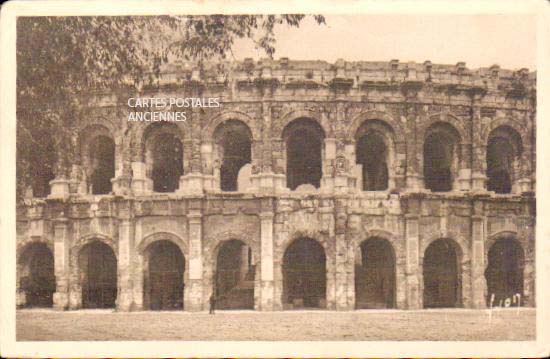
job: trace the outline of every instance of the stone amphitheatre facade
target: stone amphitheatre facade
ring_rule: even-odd
[[[495,66],[471,70],[460,62],[454,65],[391,62],[295,61],[280,59],[229,63],[223,72],[213,66],[200,70],[189,63],[167,66],[158,82],[136,93],[119,90],[78,93],[87,115],[77,120],[70,163],[38,178],[17,211],[17,306],[52,306],[59,309],[112,307],[123,311],[165,309],[192,311],[207,310],[212,296],[220,308],[270,311],[309,307],[343,311],[364,308],[417,309],[435,307],[484,308],[509,302],[535,306],[535,74],[525,69],[510,71]],[[188,109],[186,122],[128,122],[128,97],[218,97],[221,107]]]

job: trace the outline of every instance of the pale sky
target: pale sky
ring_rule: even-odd
[[[274,58],[287,57],[296,60],[325,60],[332,63],[339,58],[349,61],[386,61],[397,59],[403,62],[413,61],[420,62],[427,60],[440,64],[454,64],[463,60],[468,68],[486,67],[497,64],[506,69],[518,69],[524,67],[535,71],[536,63],[536,18],[531,15],[404,15],[366,15],[326,15],[326,25],[317,25],[312,18],[306,19],[298,29],[281,26],[276,28],[276,50]],[[246,57],[258,58],[266,57],[264,52],[254,49],[253,43],[242,40],[236,43],[234,50],[235,58],[240,60]]]

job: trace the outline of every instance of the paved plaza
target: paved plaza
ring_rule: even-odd
[[[368,310],[341,312],[315,310],[309,311],[261,312],[251,311],[218,311],[214,316],[204,312],[195,313],[183,312],[114,312],[110,310],[87,310],[60,312],[43,309],[30,309],[17,311],[17,341],[65,340],[69,341],[92,340],[289,340],[297,341],[316,340],[454,340],[535,340],[535,309],[522,307],[519,311],[515,309],[494,310],[491,319],[487,310],[454,309],[411,311],[387,310]]]

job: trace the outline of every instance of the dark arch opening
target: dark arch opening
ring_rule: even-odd
[[[315,240],[308,238],[299,238],[292,242],[286,250],[283,259],[283,305],[287,308],[299,308],[303,307],[326,308],[326,257],[323,247]]]
[[[50,182],[55,179],[54,168],[56,160],[56,152],[51,135],[44,134],[41,138],[41,141],[44,142],[42,147],[32,146],[28,146],[27,150],[30,152],[30,168],[31,184],[33,192],[33,197],[40,198],[46,197],[51,193]]]
[[[455,156],[455,151],[458,144],[458,134],[454,128],[448,124],[436,123],[428,130],[423,147],[424,169],[423,167],[425,187],[434,192],[444,192],[451,191],[453,187],[453,175]]]
[[[487,168],[487,190],[502,194],[511,193],[512,189],[513,173],[514,162],[521,151],[521,140],[516,131],[506,126],[501,126],[492,131],[488,139],[486,160]]]
[[[53,303],[53,295],[56,289],[54,266],[54,259],[51,251],[45,243],[31,243],[22,253],[20,259],[21,263],[20,284],[20,290],[23,290],[25,294],[25,307],[52,307]]]
[[[490,305],[491,296],[494,294],[494,299],[493,306],[498,305],[509,297],[512,301],[515,294],[520,294],[523,299],[523,281],[524,253],[523,249],[517,240],[512,238],[500,238],[491,247],[488,254],[488,264],[485,272],[485,276],[487,281],[487,304]]]
[[[310,184],[319,189],[322,175],[322,153],[324,134],[323,130],[317,122],[311,119],[305,118],[301,118],[293,121],[284,128],[283,135],[286,144],[287,158],[287,187],[294,191],[299,186],[303,184]]]
[[[388,189],[388,169],[387,160],[388,152],[386,144],[379,134],[371,132],[364,134],[358,141],[356,150],[357,156],[357,163],[362,164],[363,190],[368,191],[378,191]]]
[[[91,165],[93,170],[91,176],[91,190],[92,194],[109,194],[112,190],[112,185],[111,180],[115,174],[115,145],[113,140],[109,137],[100,135],[94,138],[89,147],[89,157],[91,161]]]
[[[392,246],[386,239],[374,237],[361,243],[360,248],[360,252],[355,265],[355,285],[356,309],[379,308],[395,308],[395,255]]]
[[[229,240],[221,244],[218,251],[216,265],[215,281],[216,285],[215,291],[215,295],[217,299],[216,308],[223,309],[254,309],[254,288],[255,268],[252,264],[251,253],[251,248],[239,240]]]
[[[252,135],[247,125],[240,121],[234,120],[228,120],[217,128],[214,135],[216,142],[221,148],[223,153],[223,157],[220,172],[220,185],[222,191],[238,191],[238,178],[239,170],[246,164],[251,162],[251,143]]]
[[[144,307],[154,310],[181,310],[184,306],[184,282],[185,260],[180,248],[172,242],[167,240],[160,240],[149,245],[146,250],[146,268],[144,284]]]
[[[424,294],[424,308],[461,307],[461,291],[460,268],[460,256],[457,252],[457,245],[452,240],[446,239],[438,239],[430,244],[425,252],[423,264]]]
[[[81,250],[79,256],[79,265],[82,284],[82,308],[114,308],[117,295],[117,260],[113,251],[109,245],[99,241],[94,241],[85,245]]]
[[[174,192],[178,189],[180,177],[183,175],[183,145],[180,135],[180,130],[176,125],[167,123],[157,123],[149,126],[144,136],[145,140],[145,158],[147,165],[147,176],[153,181],[153,190],[156,192]]]

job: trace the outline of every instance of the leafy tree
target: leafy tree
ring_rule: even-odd
[[[27,185],[32,183],[36,192],[43,192],[54,173],[67,176],[75,120],[83,111],[74,94],[87,89],[115,89],[138,85],[159,75],[161,66],[174,58],[200,62],[225,58],[230,54],[235,40],[245,38],[252,41],[269,56],[274,55],[276,41],[274,31],[276,25],[298,27],[306,15],[212,15],[206,16],[126,16],[113,17],[101,16],[61,17],[20,17],[17,21],[17,169],[18,199]],[[324,24],[324,17],[315,14],[316,23]]]

